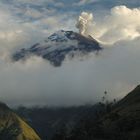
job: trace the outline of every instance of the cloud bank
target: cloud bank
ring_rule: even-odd
[[[38,57],[32,57],[25,62],[7,63],[1,61],[0,78],[0,90],[1,88],[0,96],[1,100],[11,105],[17,105],[21,104],[28,105],[37,105],[35,104],[44,105],[77,105],[89,103],[94,103],[101,99],[105,90],[108,91],[108,95],[110,99],[117,98],[121,98],[136,85],[139,84],[139,80],[140,78],[139,73],[140,65],[139,58],[140,48],[138,47],[139,39],[134,42],[121,42],[112,48],[107,49],[101,54],[98,57],[93,55],[85,58],[81,61],[76,58],[73,60],[66,60],[61,67],[55,68],[45,61]]]

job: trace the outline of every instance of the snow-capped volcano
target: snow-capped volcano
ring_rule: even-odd
[[[53,34],[46,39],[42,42],[36,44],[28,48],[24,48],[18,51],[14,54],[13,54],[12,58],[14,61],[18,61],[24,59],[26,59],[32,55],[34,55],[42,57],[42,58],[47,60],[50,61],[51,64],[55,66],[60,66],[67,55],[69,55],[73,57],[78,53],[82,54],[86,54],[85,55],[91,52],[97,52],[102,49],[99,44],[96,40],[89,36],[88,38],[83,36],[82,35],[72,31],[67,31],[61,30]]]

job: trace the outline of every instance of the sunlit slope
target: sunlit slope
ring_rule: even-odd
[[[19,117],[11,110],[4,104],[2,103],[0,103],[0,140],[40,140],[39,136],[37,135],[33,129],[29,126]]]

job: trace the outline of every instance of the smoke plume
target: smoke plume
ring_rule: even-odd
[[[90,27],[93,23],[93,14],[92,13],[82,12],[81,15],[80,15],[77,23],[76,26],[79,30],[79,33],[83,35],[88,36],[89,31]]]

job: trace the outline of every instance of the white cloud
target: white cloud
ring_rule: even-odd
[[[105,17],[99,22],[94,21],[91,26],[91,23],[89,27],[88,23],[86,27],[87,30],[86,35],[89,34],[91,35],[102,42],[106,43],[110,43],[111,44],[121,40],[132,40],[139,36],[140,36],[140,10],[139,8],[135,8],[131,9],[126,7],[127,6],[117,6],[113,8],[112,8],[110,12],[110,14]]]
[[[73,4],[75,6],[81,6],[92,3],[100,1],[101,0],[78,0],[80,1]]]

